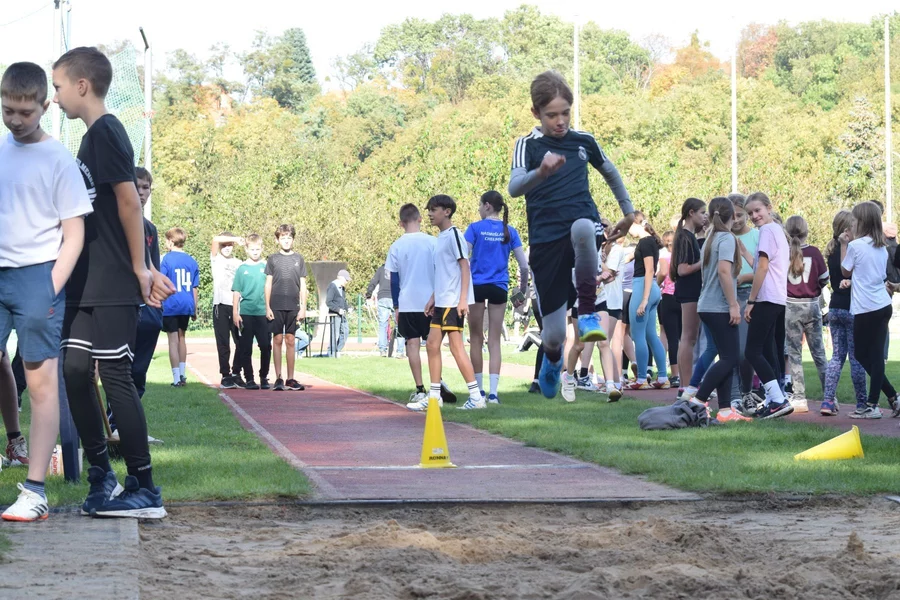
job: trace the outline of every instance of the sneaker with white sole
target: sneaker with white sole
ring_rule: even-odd
[[[500,400],[496,394],[489,394],[487,397],[487,403],[490,404],[500,404]]]
[[[102,468],[97,466],[91,466],[88,470],[88,481],[90,485],[88,494],[81,508],[81,515],[90,515],[91,510],[98,508],[106,501],[117,496],[125,489],[119,484],[114,471],[104,472]]]
[[[19,466],[27,466],[29,463],[28,458],[27,443],[25,437],[20,435],[16,438],[8,441],[6,449],[6,457],[8,460],[8,466],[14,467]]]
[[[866,405],[866,406],[858,408],[848,416],[852,419],[879,419],[883,418],[883,414],[878,406]]]
[[[809,412],[807,399],[796,394],[792,394],[789,398],[789,401],[794,410],[793,412],[798,414],[805,413]]]
[[[461,406],[456,408],[459,410],[470,410],[481,409],[486,408],[486,400],[469,397],[465,403]]]
[[[415,392],[410,397],[410,402],[405,406],[410,410],[418,412],[427,411],[429,404],[429,397],[427,393]],[[443,406],[443,400],[439,398],[437,400],[439,408]]]
[[[577,381],[574,375],[569,375],[568,372],[563,372],[562,375],[561,394],[565,401],[570,403],[576,401],[576,389]]]
[[[597,388],[590,376],[586,376],[583,378],[577,378],[576,388],[582,390],[592,392],[596,392]]]
[[[26,489],[23,484],[19,483],[16,485],[20,491],[19,495],[15,503],[13,504],[2,513],[2,519],[8,521],[29,522],[48,519],[49,513],[49,509],[47,501],[44,497],[36,493]]]
[[[153,490],[141,488],[136,477],[126,475],[124,491],[116,497],[109,499],[98,508],[92,508],[90,512],[92,517],[110,517],[156,519],[161,519],[167,516],[167,512],[163,506],[161,492],[161,488],[157,487]]]
[[[618,389],[615,385],[614,387],[608,389],[608,395],[607,402],[611,403],[619,401],[622,397],[622,391]]]

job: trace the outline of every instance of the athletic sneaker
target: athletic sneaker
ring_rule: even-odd
[[[124,490],[118,482],[114,471],[104,472],[102,468],[97,466],[91,466],[88,470],[88,481],[90,485],[88,494],[81,508],[81,515],[89,515],[93,509],[101,507],[104,502],[119,495]]]
[[[576,387],[577,381],[574,375],[569,375],[567,372],[562,374],[562,380],[561,393],[564,400],[570,403],[576,401]]]
[[[285,389],[284,382],[282,378],[277,378],[274,384],[274,391],[284,391]]]
[[[186,386],[187,380],[185,375],[181,375],[180,377],[180,381],[184,386],[185,384]]]
[[[879,419],[883,418],[883,414],[878,406],[866,405],[866,406],[858,408],[848,416],[852,419]]]
[[[493,394],[489,394],[487,397],[487,403],[490,404],[500,404],[500,401],[497,395]]]
[[[49,513],[49,507],[46,499],[40,495],[25,488],[23,484],[19,483],[17,485],[20,493],[15,503],[10,506],[6,511],[2,513],[2,519],[8,521],[29,522],[48,519]]]
[[[586,376],[583,378],[578,378],[576,384],[576,388],[581,390],[593,392],[598,392],[597,388],[590,376]]]
[[[595,313],[584,315],[579,315],[578,320],[578,325],[579,337],[582,342],[595,342],[607,340],[607,335],[601,325],[599,316]]]
[[[223,376],[221,382],[221,389],[233,389],[238,387],[236,383],[232,377],[228,376]]]
[[[798,414],[805,413],[809,412],[807,399],[794,394],[789,397],[789,401],[794,410]]]
[[[820,414],[824,416],[832,416],[837,415],[838,411],[834,401],[826,400],[822,402],[820,409]]]
[[[184,387],[186,386],[186,382],[184,380],[180,380],[180,381],[169,384],[173,387]]]
[[[645,381],[643,382],[635,381],[623,386],[626,390],[647,390],[654,389]]]
[[[426,411],[429,404],[429,397],[427,393],[415,392],[410,397],[410,401],[406,404],[406,408],[417,412]],[[438,406],[443,407],[443,400],[439,398],[438,401]]]
[[[900,417],[900,401],[896,396],[887,400],[892,410],[891,418],[896,418]]]
[[[678,376],[674,376],[669,379],[672,388],[679,388],[680,386],[680,379]]]
[[[232,375],[232,379],[236,387],[241,388],[245,388],[247,384],[245,383],[240,374],[234,374],[236,375]]]
[[[470,410],[481,409],[486,408],[486,402],[483,398],[479,399],[476,399],[470,396],[465,403],[461,406],[456,408],[459,410]]]
[[[161,488],[157,487],[153,490],[140,488],[137,478],[133,476],[125,476],[125,490],[116,497],[108,500],[98,508],[93,508],[90,513],[92,517],[121,517],[155,519],[164,518],[167,514],[162,503]]]
[[[555,398],[559,392],[561,383],[562,355],[557,362],[550,362],[545,353],[543,359],[538,380],[541,392],[545,397],[550,399]]]
[[[259,390],[260,386],[253,380],[248,380],[243,387],[248,390]]]
[[[792,394],[793,390],[792,381],[788,381],[784,383],[784,392],[787,394]]]
[[[620,400],[622,396],[622,392],[618,388],[614,387],[608,390],[608,395],[607,402],[611,403]]]
[[[651,387],[655,389],[670,389],[671,385],[670,381],[658,381],[658,380],[651,383]]]
[[[8,441],[6,449],[6,457],[9,462],[9,466],[13,467],[18,466],[27,466],[29,463],[26,439],[21,435],[16,438]]]
[[[736,408],[743,416],[750,417],[755,417],[760,407],[764,403],[763,399],[754,392],[752,391],[743,395],[741,401],[740,406]]]
[[[295,391],[301,391],[305,390],[305,386],[294,379],[288,379],[285,383],[285,387],[290,390]]]
[[[791,414],[794,409],[791,404],[786,398],[781,403],[771,402],[763,405],[756,414],[757,418],[764,419],[769,419],[782,417]]]
[[[541,393],[541,389],[539,384],[537,380],[532,381],[532,382],[528,391],[529,393],[536,394]]]
[[[450,389],[442,379],[441,384],[441,407],[444,403],[453,404],[457,403],[457,395],[450,390]]]
[[[741,415],[733,409],[730,409],[727,413],[723,415],[723,411],[719,411],[717,414],[716,419],[719,423],[740,422],[740,421],[749,422],[753,419]]]
[[[265,390],[269,390],[271,387],[267,378],[262,378],[260,382],[260,389]]]
[[[148,442],[148,444],[153,445],[160,445],[164,444],[163,440],[159,439],[156,438],[148,434],[147,438]]]

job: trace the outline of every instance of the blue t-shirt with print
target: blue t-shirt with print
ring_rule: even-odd
[[[510,237],[509,241],[504,243],[504,227],[502,221],[494,219],[484,219],[469,225],[464,236],[467,242],[472,245],[472,251],[470,259],[470,265],[473,285],[479,285],[492,284],[507,290],[509,280],[508,263],[510,254],[513,250],[522,246],[521,240],[517,231],[513,226],[508,226]]]
[[[163,301],[163,316],[175,316],[194,315],[196,308],[194,304],[193,289],[200,286],[199,268],[195,259],[187,253],[180,251],[171,251],[166,254],[161,261],[160,272],[171,280],[175,287],[175,293]]]

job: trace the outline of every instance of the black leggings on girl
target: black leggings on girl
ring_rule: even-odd
[[[658,309],[659,320],[667,337],[669,362],[671,366],[677,365],[679,344],[682,333],[682,322],[681,305],[672,294],[663,294]]]
[[[776,335],[776,328],[779,316],[783,317],[785,310],[785,306],[768,302],[756,302],[753,307],[745,352],[745,358],[750,362],[763,384],[779,379],[777,373],[779,368],[783,369],[783,363],[779,361],[777,354],[776,343],[773,343]],[[783,354],[783,348],[779,351]]]
[[[871,406],[877,406],[879,399],[879,392],[883,391],[889,399],[895,397],[896,392],[886,377],[883,351],[889,323],[893,308],[889,305],[881,309],[870,312],[854,315],[853,329],[855,357],[869,375],[870,380],[867,403]]]
[[[697,399],[703,401],[708,400],[713,390],[717,391],[719,408],[729,408],[734,372],[740,360],[739,333],[738,327],[729,324],[730,317],[728,313],[720,313],[700,312],[699,316],[713,337],[718,351],[719,359],[711,365],[704,375],[697,394]]]

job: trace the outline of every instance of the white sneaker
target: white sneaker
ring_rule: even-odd
[[[413,393],[410,397],[410,402],[405,406],[410,410],[418,412],[425,411],[428,409],[429,401],[428,395],[424,393]],[[443,402],[439,397],[437,400],[439,408],[443,406]]]
[[[796,395],[791,395],[789,398],[789,402],[793,408],[795,413],[805,413],[809,412],[807,399]]]
[[[577,398],[575,393],[577,381],[575,377],[568,374],[568,372],[564,372],[562,375],[561,393],[563,398],[568,402],[574,402]]]
[[[467,401],[460,407],[457,408],[460,410],[469,410],[482,409],[486,407],[486,400],[483,398],[477,398],[469,397]]]
[[[20,491],[20,493],[15,503],[8,508],[2,515],[3,520],[11,521],[28,522],[47,519],[49,515],[49,509],[47,501],[41,496],[25,488],[20,482],[17,486]]]
[[[148,444],[153,445],[160,445],[164,444],[163,440],[154,437],[148,434],[147,438],[148,442]]]

